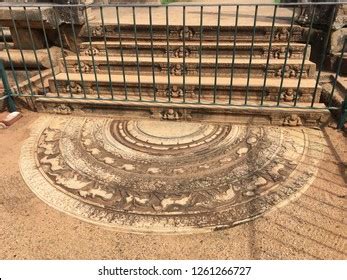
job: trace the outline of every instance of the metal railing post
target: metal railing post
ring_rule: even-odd
[[[5,94],[7,101],[8,108],[9,112],[15,112],[16,110],[16,106],[12,96],[12,93],[9,82],[8,81],[7,75],[5,71],[4,65],[2,60],[0,60],[0,74],[4,89]]]
[[[337,83],[338,77],[340,74],[341,68],[346,46],[347,46],[347,38],[345,38],[338,65],[336,71],[336,75],[334,81],[332,90],[330,95],[329,102],[328,106],[330,107],[332,102],[334,91]],[[345,92],[345,98],[341,105],[341,112],[340,117],[338,121],[338,125],[337,127],[338,129],[342,129],[344,125],[344,124],[347,120],[347,95]]]
[[[342,103],[340,118],[339,119],[337,128],[340,129],[342,129],[344,125],[347,120],[347,96],[346,94],[345,99]]]

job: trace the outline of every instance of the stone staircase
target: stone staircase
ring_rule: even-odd
[[[121,41],[115,25],[106,25],[104,30],[99,24],[94,24],[89,29],[84,25],[79,36],[83,39],[77,55],[70,55],[61,60],[60,71],[56,76],[49,79],[49,92],[46,97],[37,98],[38,110],[67,114],[73,112],[86,113],[98,111],[103,114],[113,113],[123,117],[127,111],[133,117],[151,117],[163,119],[201,119],[215,121],[229,121],[243,123],[281,124],[298,125],[317,125],[326,118],[328,111],[319,103],[321,87],[314,96],[316,65],[310,61],[310,47],[307,49],[299,92],[296,92],[305,51],[306,29],[295,26],[291,34],[288,25],[283,24],[275,26],[271,49],[268,48],[271,35],[271,25],[258,26],[252,37],[252,26],[238,26],[236,39],[234,37],[235,27],[221,26],[218,31],[217,26],[176,26],[154,25],[151,31],[148,25],[137,25],[137,35],[135,40],[133,26],[127,24],[121,25]],[[289,37],[291,38],[287,60],[282,79],[282,70],[285,60]],[[317,110],[307,109],[314,99]],[[291,108],[297,96],[296,108]],[[269,65],[266,69],[269,54]],[[267,83],[264,88],[264,77]],[[203,37],[199,36],[203,29]]]

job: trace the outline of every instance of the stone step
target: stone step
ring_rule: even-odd
[[[233,101],[233,105],[197,104],[168,103],[166,99],[163,103],[146,102],[142,101],[100,100],[94,100],[63,98],[53,98],[57,94],[53,93],[45,97],[36,98],[35,102],[38,111],[43,112],[61,114],[73,114],[85,116],[88,115],[95,116],[95,114],[120,118],[121,119],[144,119],[148,118],[153,119],[177,121],[197,121],[210,122],[214,123],[218,122],[250,125],[280,125],[297,126],[302,125],[312,127],[319,125],[327,120],[330,114],[323,103],[316,104],[314,110],[310,109],[310,103],[301,103],[299,107],[292,108],[292,104],[280,104],[283,106],[278,108],[276,102],[267,101],[267,107],[260,107],[259,102],[253,101],[249,101],[248,106],[244,106],[244,103],[240,100]]]
[[[169,57],[199,57],[200,53],[200,42],[187,42],[184,49],[182,42],[169,42]],[[237,43],[235,48],[233,44],[220,41],[218,55],[220,57],[232,57],[235,49],[235,57],[242,58],[250,57],[251,51],[251,44],[243,42]],[[80,45],[80,55],[106,56],[105,41],[94,41],[92,44],[85,42]],[[267,58],[269,53],[269,42],[265,43],[254,43],[253,48],[253,58]],[[285,58],[285,54],[287,49],[287,44],[283,43],[273,43],[270,50],[270,57],[276,59]],[[291,43],[289,47],[289,53],[288,58],[297,59],[303,58],[305,44],[299,43]],[[215,57],[217,46],[215,42],[203,42],[201,52],[203,57]],[[153,43],[153,55],[160,57],[167,57],[167,45],[166,41],[162,41]],[[139,56],[152,56],[151,42],[147,40],[148,41],[138,41],[137,47]],[[121,56],[121,50],[119,42],[111,41],[106,42],[108,56]],[[122,50],[124,56],[136,56],[136,45],[131,41],[122,41]],[[306,59],[309,59],[310,55],[310,45],[307,50]]]
[[[122,66],[124,63],[124,70],[126,74],[137,74],[137,60],[135,56],[128,57],[124,57],[124,61],[119,57],[112,56],[108,58],[101,56],[95,56],[94,61],[95,69],[98,74],[108,74],[109,69],[112,74],[121,74],[123,70]],[[193,57],[187,57],[183,63],[183,58],[177,58],[175,57],[170,59],[169,71],[172,76],[182,76],[184,72],[186,76],[195,76],[199,75],[200,69],[199,58]],[[234,66],[234,77],[248,76],[249,59],[245,58],[236,58],[233,65],[231,58],[223,58],[218,58],[218,76],[230,76],[232,65]],[[76,56],[69,56],[65,58],[66,66],[62,58],[60,68],[61,72],[65,72],[78,73],[80,70],[84,73],[94,73],[93,60],[92,56],[80,56],[78,61]],[[167,75],[167,58],[163,57],[153,57],[153,65],[151,57],[138,57],[139,73],[151,75],[153,70],[156,75]],[[299,77],[302,63],[302,59],[289,59],[286,64],[284,77],[289,78],[295,78]],[[215,76],[215,71],[216,59],[203,57],[201,60],[201,76]],[[251,77],[264,77],[267,59],[253,59],[252,62],[250,74]],[[268,69],[267,76],[281,78],[284,59],[270,59]],[[316,65],[310,61],[306,60],[304,65],[302,78],[314,78],[316,69]]]
[[[230,89],[230,77],[218,77],[215,84],[215,77],[204,77],[201,81],[201,87],[199,87],[199,77],[195,76],[186,77],[184,89],[183,82],[184,77],[180,76],[174,76],[170,77],[170,90],[167,76],[156,76],[154,84],[151,75],[126,75],[126,87],[127,91],[125,92],[123,75],[111,75],[111,82],[108,74],[83,74],[83,83],[81,80],[81,75],[74,73],[61,73],[55,76],[57,77],[49,79],[50,91],[57,95],[58,93],[69,96],[71,92],[75,96],[83,97],[84,93],[91,98],[100,96],[107,99],[111,97],[111,84],[113,95],[117,98],[124,98],[126,94],[134,100],[138,100],[144,97],[149,97],[153,99],[155,94],[156,97],[171,98],[173,102],[181,102],[185,99],[195,103],[199,98],[207,101],[214,100],[224,100],[229,99]],[[294,97],[298,83],[298,79],[284,79],[280,95],[279,92],[281,79],[273,78],[268,78],[263,92],[263,87],[264,79],[252,77],[249,81],[248,90],[248,99],[260,100],[264,91],[264,100],[273,101],[277,101],[279,95],[282,102],[291,102]],[[315,79],[302,79],[298,95],[298,102],[311,102],[315,84]],[[239,100],[245,100],[247,84],[247,79],[238,77],[233,79],[232,99]],[[321,89],[319,87],[316,96],[315,102],[319,101]]]
[[[218,37],[220,42],[233,42],[236,28],[230,21],[228,26],[221,26],[218,34],[218,26],[214,23],[210,25],[203,26],[202,33],[199,25],[186,25],[184,28],[182,23],[175,25],[170,24],[168,32],[170,41],[183,41],[183,39],[190,42],[195,41],[200,41],[200,33],[202,35],[202,39],[204,42],[209,41],[216,42]],[[118,29],[118,25],[114,24],[107,24],[103,27],[101,23],[93,23],[89,29],[86,25],[82,27],[80,35],[84,40],[89,41],[89,36],[94,40],[99,40],[105,38],[108,40],[118,40],[119,36]],[[152,34],[151,36],[150,24],[136,24],[136,37],[140,40],[150,40],[152,36],[154,41],[166,41],[167,37],[167,29],[165,24],[154,24],[152,27]],[[273,42],[287,42],[290,34],[290,26],[286,25],[279,25],[274,27],[273,38]],[[253,27],[251,21],[248,26],[238,26],[236,38],[237,42],[252,42]],[[258,25],[255,30],[254,41],[257,42],[269,42],[271,35],[271,26],[266,26]],[[133,40],[135,35],[134,23],[126,24],[121,23],[120,27],[121,33],[121,38],[125,40],[129,39]],[[305,42],[305,29],[298,25],[293,27],[290,39],[293,42]]]

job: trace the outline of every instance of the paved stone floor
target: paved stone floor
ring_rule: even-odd
[[[57,117],[25,112],[24,117],[15,126],[0,132],[0,153],[2,157],[0,164],[0,253],[3,259],[111,259],[181,259],[343,259],[347,257],[346,236],[346,138],[331,128],[325,128],[322,132],[312,129],[293,129],[191,124],[186,124],[179,129],[174,123],[164,127],[158,124],[153,128],[153,123],[141,121],[114,121],[102,118],[93,119]],[[73,200],[74,206],[87,205],[78,212],[69,214],[81,217],[86,213],[93,214],[83,219],[97,219],[98,226],[66,214],[72,209],[62,209],[62,199]],[[247,220],[263,212],[264,215],[231,228],[205,233],[199,232],[198,228],[208,229]],[[105,211],[116,212],[124,217],[122,224],[114,224],[114,229],[104,225],[117,219],[98,210],[101,205]],[[115,229],[130,230],[147,230],[153,221],[157,221],[151,229],[157,233],[137,234],[122,232]],[[31,185],[34,181],[46,183],[49,187],[46,193],[40,193],[39,185]],[[172,232],[176,227],[191,234],[163,234],[158,232]],[[21,167],[25,179],[29,184],[29,189],[21,177],[18,164],[22,147]],[[68,188],[75,179],[81,184],[79,190]],[[168,149],[178,138],[180,142],[178,150]],[[156,217],[156,219],[130,219],[129,216]],[[39,199],[30,188],[39,196],[60,211],[54,209]],[[193,213],[202,218],[197,220],[185,218]],[[57,159],[54,155],[58,146],[62,157]],[[159,200],[149,199],[154,189]],[[62,165],[69,176],[61,177]],[[137,176],[145,178],[146,184],[141,185]],[[76,170],[85,172],[83,176],[75,175]],[[37,145],[37,153],[27,157]],[[249,173],[248,167],[256,168],[247,176],[243,172]],[[186,198],[196,192],[204,195]],[[200,156],[198,164],[188,168]],[[161,178],[162,185],[155,185],[159,181],[152,178]],[[176,198],[170,195],[175,192],[181,193]],[[228,181],[238,173],[237,180]],[[209,157],[203,157],[209,147]],[[171,130],[171,138],[164,137]],[[101,176],[102,172],[109,172],[108,176]],[[26,163],[30,169],[23,172]],[[258,159],[263,157],[268,160],[262,162]],[[169,179],[175,176],[175,183]],[[239,212],[234,209],[248,209]],[[54,191],[63,195],[55,196]]]

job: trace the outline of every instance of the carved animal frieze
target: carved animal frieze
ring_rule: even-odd
[[[76,82],[71,81],[66,87],[65,90],[66,93],[77,94],[81,94],[83,92],[83,88],[82,85]]]
[[[283,121],[283,125],[286,126],[290,126],[294,127],[295,126],[299,126],[303,125],[302,121],[300,116],[296,114],[292,114],[290,115],[285,117]]]
[[[320,133],[316,130],[295,129],[279,127],[255,126],[245,126],[227,123],[220,124],[201,122],[195,123],[178,121],[187,119],[189,109],[182,107],[178,108],[173,106],[165,108],[156,105],[153,111],[162,121],[134,120],[130,121],[107,118],[91,118],[54,116],[47,120],[46,116],[37,123],[40,133],[35,135],[25,144],[22,168],[29,186],[56,207],[85,219],[111,226],[140,229],[170,232],[185,229],[189,230],[215,227],[238,223],[262,214],[272,209],[277,204],[286,202],[293,193],[301,193],[313,181],[320,160],[324,154],[324,142],[320,140]],[[300,118],[285,113],[282,117],[291,126],[300,125]]]
[[[184,66],[182,64],[178,63],[176,64],[175,64],[170,67],[170,71],[171,75],[180,76],[181,76],[188,71],[186,70],[188,69],[184,69]]]
[[[282,66],[276,73],[276,76],[279,77],[290,78],[295,78],[297,76],[297,72],[295,68],[289,65],[286,65],[283,70]]]
[[[92,29],[91,34],[92,36],[96,36],[98,37],[103,36],[105,32],[104,33],[104,28],[101,26],[97,26],[93,28]]]
[[[287,58],[291,58],[292,52],[292,50],[291,49],[287,50],[287,48],[283,46],[283,47],[278,48],[274,48],[272,52],[274,58],[283,59],[286,57],[286,54],[288,51]]]
[[[290,33],[289,30],[285,27],[278,29],[274,36],[275,40],[282,41],[287,41],[289,38]]]
[[[182,88],[178,86],[175,85],[170,88],[167,88],[166,91],[166,96],[169,96],[173,98],[178,98],[183,96],[184,92]]]
[[[195,88],[191,86],[186,86],[185,90],[182,85],[172,85],[172,86],[164,88],[158,88],[157,91],[158,96],[168,97],[173,98],[182,98],[183,96],[191,98],[193,98],[196,96],[195,92]]]
[[[181,116],[181,114],[176,110],[170,108],[170,109],[165,110],[161,112],[161,119],[164,120],[180,120]]]
[[[181,40],[186,39],[184,40],[189,40],[189,39],[193,38],[194,34],[194,31],[190,28],[188,27],[184,27],[186,28],[182,28],[179,33],[179,36]]]
[[[189,40],[193,38],[195,34],[195,32],[192,28],[185,26],[186,27],[177,30],[177,29],[170,30],[169,35],[169,36],[173,38],[177,38],[181,40]]]
[[[286,102],[290,102],[294,100],[296,95],[296,91],[292,88],[288,88],[288,89],[283,90],[281,94],[281,99]]]
[[[85,55],[92,56],[98,55],[99,54],[99,50],[97,48],[93,47],[90,47],[85,50]]]
[[[186,47],[184,49],[183,46],[182,46],[178,48],[173,52],[174,56],[180,58],[185,57],[189,57],[191,53],[190,49]]]
[[[54,107],[52,111],[53,111],[53,113],[64,115],[68,115],[72,113],[72,110],[70,106],[65,104],[59,104]]]
[[[99,72],[99,70],[98,66],[94,66],[93,68],[93,66],[89,64],[84,62],[79,62],[81,63],[76,63],[73,68],[74,68],[75,73],[76,72],[85,73],[90,73],[94,71],[94,67],[96,72]]]

